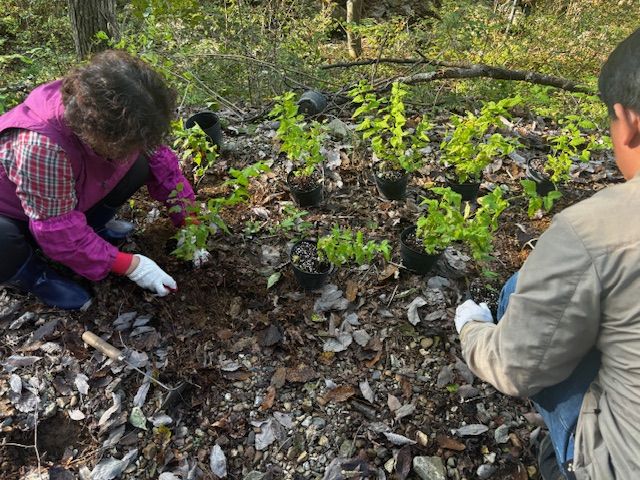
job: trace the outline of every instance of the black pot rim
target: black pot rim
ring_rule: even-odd
[[[204,129],[206,128],[210,128],[220,121],[220,117],[216,113],[209,111],[200,111],[190,116],[185,122],[185,128],[192,128],[193,125],[186,127],[187,123],[193,122],[194,124],[198,123],[196,118],[201,117],[212,117],[213,122],[206,127],[200,127]]]
[[[309,272],[300,268],[294,263],[292,258],[294,250],[298,246],[302,244],[312,244],[317,250],[317,242],[312,241],[304,239],[297,242],[293,245],[289,253],[289,257],[291,262],[292,267],[296,269],[301,272],[305,273],[306,275],[321,276],[331,274],[334,270],[334,264],[327,262],[328,266],[329,266],[326,272]]]

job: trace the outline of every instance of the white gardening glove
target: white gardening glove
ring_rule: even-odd
[[[172,291],[177,290],[177,285],[174,279],[165,272],[152,260],[142,255],[137,254],[133,255],[139,260],[137,267],[130,273],[126,276],[139,285],[140,287],[154,291],[159,296],[166,296]]]
[[[493,317],[486,303],[476,304],[473,300],[469,299],[457,307],[455,317],[455,325],[459,334],[465,324],[471,321],[480,321],[489,323],[493,323]]]

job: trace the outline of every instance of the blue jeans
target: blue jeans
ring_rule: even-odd
[[[567,379],[558,384],[544,389],[530,397],[536,409],[546,423],[555,451],[557,460],[562,471],[566,472],[564,466],[573,459],[574,449],[575,431],[583,398],[589,386],[598,373],[601,364],[599,351],[594,348],[588,352],[574,371]],[[510,295],[514,293],[519,273],[515,273],[505,284],[501,291],[498,304],[497,319],[501,319],[507,308]]]

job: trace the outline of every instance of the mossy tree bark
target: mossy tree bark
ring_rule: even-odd
[[[115,15],[116,7],[116,0],[68,0],[69,9],[69,13],[74,41],[78,58],[83,59],[93,51],[100,48],[96,40],[95,36],[99,31],[103,31],[113,38],[118,38],[119,33]]]

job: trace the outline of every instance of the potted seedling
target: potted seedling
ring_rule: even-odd
[[[502,197],[502,189],[496,188],[493,192],[477,199],[479,207],[473,211],[468,202],[461,212],[462,196],[449,188],[435,187],[430,190],[441,198],[439,199],[424,199],[421,205],[428,207],[426,214],[420,217],[415,225],[404,230],[401,235],[401,254],[404,266],[408,269],[420,274],[428,273],[444,250],[454,242],[460,241],[468,245],[474,259],[480,263],[489,259],[492,248],[492,235],[498,227],[497,219],[509,203]]]
[[[421,205],[427,208],[426,214],[417,219],[416,224],[405,229],[400,235],[402,263],[407,269],[419,274],[425,274],[429,272],[443,251],[452,243],[462,237],[461,231],[464,225],[464,217],[461,211],[461,195],[448,188],[435,187],[430,190],[441,198],[437,199],[424,198]]]
[[[327,261],[320,258],[318,254],[317,242],[309,240],[303,240],[294,244],[290,252],[290,259],[294,274],[300,286],[306,290],[314,290],[322,287],[332,270],[332,265]]]
[[[280,149],[294,165],[293,170],[287,175],[287,184],[292,195],[297,204],[301,207],[317,206],[322,201],[323,177],[321,166],[324,157],[321,152],[322,142],[325,136],[325,130],[322,125],[315,121],[308,124],[304,123],[304,116],[298,113],[298,106],[295,101],[293,92],[288,92],[278,98],[275,106],[269,115],[278,121],[277,138],[281,141]]]
[[[505,98],[498,102],[486,102],[478,116],[468,111],[465,117],[455,116],[451,119],[454,128],[441,144],[441,161],[452,170],[447,176],[449,186],[462,195],[462,199],[466,201],[473,201],[477,197],[484,169],[497,157],[507,155],[513,151],[520,144],[514,139],[508,139],[498,132],[490,133],[496,128],[501,116],[508,116],[508,108],[517,105],[521,101],[520,97]]]
[[[336,224],[329,235],[322,236],[316,243],[308,240],[304,240],[295,244],[291,252],[291,260],[295,275],[300,285],[307,290],[319,288],[333,269],[349,263],[360,265],[370,264],[380,254],[384,259],[389,260],[391,255],[391,247],[388,241],[376,242],[372,240],[365,242],[363,233],[359,231],[355,232],[348,228],[342,229]]]
[[[363,140],[370,140],[373,153],[377,162],[374,168],[374,177],[378,189],[385,198],[392,200],[404,199],[410,174],[418,169],[422,164],[422,155],[420,150],[430,142],[427,132],[433,127],[424,116],[414,129],[408,127],[403,98],[409,93],[406,86],[398,82],[394,83],[389,97],[379,97],[365,81],[361,83],[349,92],[353,102],[359,105],[352,117],[361,120],[356,129],[362,136]]]

